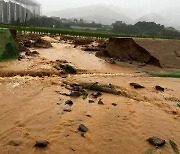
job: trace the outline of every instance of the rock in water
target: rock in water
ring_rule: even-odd
[[[151,144],[155,146],[159,146],[157,147],[162,146],[165,144],[165,140],[161,139],[157,137],[151,137],[148,139],[146,140]]]
[[[82,132],[87,132],[88,130],[88,129],[84,124],[80,124],[79,128],[77,129]]]
[[[35,147],[44,148],[48,146],[49,142],[45,140],[40,140],[35,142],[37,143],[34,145]]]

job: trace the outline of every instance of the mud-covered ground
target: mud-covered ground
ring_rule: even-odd
[[[20,61],[16,60],[13,61],[0,63],[0,153],[5,154],[30,154],[34,153],[39,154],[65,154],[74,153],[83,154],[87,153],[98,154],[139,154],[143,153],[168,154],[175,153],[169,143],[169,139],[173,140],[180,149],[180,109],[177,105],[180,100],[180,79],[172,78],[163,78],[149,77],[146,72],[156,72],[163,71],[162,69],[154,66],[142,66],[137,63],[132,64],[120,62],[113,64],[109,63],[107,59],[101,59],[97,57],[93,53],[82,51],[80,46],[74,48],[74,45],[63,41],[58,42],[47,37],[49,41],[54,42],[52,48],[46,49],[34,49],[41,54],[34,57],[27,56]],[[69,93],[65,83],[74,83],[78,84],[84,82],[98,83],[114,85],[120,89],[123,89],[127,95],[116,95],[104,93],[98,98],[92,98],[92,93],[97,93],[88,89],[88,95],[84,100],[81,96],[76,98],[64,95],[62,93]],[[53,67],[60,63],[62,64],[67,63],[74,66],[77,70],[77,74],[73,75],[68,74],[66,78],[62,78],[60,71]],[[153,136],[166,140],[166,144],[162,147],[156,148],[149,144],[146,140]],[[34,146],[38,140],[46,140],[49,144],[44,148],[39,148]],[[84,124],[89,130],[84,133],[78,130],[79,124]],[[129,85],[134,82],[146,87],[141,89],[136,89]],[[157,85],[165,88],[164,92],[154,89]],[[73,100],[72,107],[64,103],[68,100]],[[97,104],[101,98],[104,105]],[[89,100],[95,101],[90,103]]]

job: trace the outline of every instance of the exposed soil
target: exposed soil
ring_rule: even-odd
[[[138,62],[129,63],[116,60],[116,64],[112,64],[108,62],[108,58],[102,59],[96,57],[94,52],[82,51],[82,46],[74,47],[72,41],[65,42],[56,37],[53,38],[45,37],[43,39],[51,42],[53,47],[48,49],[44,49],[34,48],[40,54],[34,57],[26,56],[20,61],[16,60],[7,62],[0,62],[0,153],[5,154],[41,154],[48,153],[57,154],[61,153],[66,154],[73,153],[84,154],[88,153],[107,154],[120,154],[145,154],[149,152],[168,154],[173,154],[174,152],[169,143],[169,139],[172,139],[180,149],[180,109],[177,105],[180,100],[180,79],[172,78],[163,78],[149,77],[146,72],[159,72],[168,70],[151,65],[140,66]],[[69,95],[64,95],[71,93],[71,84],[77,87],[81,83],[92,83],[105,85],[126,92],[126,95],[116,95],[103,92],[98,95],[96,91],[87,90],[88,98],[78,97],[73,97]],[[76,75],[67,74],[66,78],[62,78],[60,74],[65,72],[58,66],[62,64],[68,64],[73,66],[78,70]],[[154,136],[166,141],[164,147],[155,148],[146,140]],[[145,87],[140,89],[136,89],[129,84],[135,83]],[[164,88],[162,92],[156,89],[157,86]],[[27,49],[32,50],[32,48]]]
[[[109,55],[114,58],[119,59],[122,61],[137,61],[143,63],[149,64],[153,64],[157,66],[160,66],[160,64],[159,60],[152,56],[147,50],[140,46],[131,38],[110,38],[110,39],[107,45],[107,50]]]

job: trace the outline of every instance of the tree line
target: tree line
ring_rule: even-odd
[[[149,36],[170,37],[176,37],[180,38],[180,32],[175,29],[171,27],[166,27],[163,25],[158,24],[154,22],[148,22],[142,21],[144,22],[138,22],[133,25],[129,24],[127,24],[121,21],[117,21],[111,25],[103,25],[99,23],[92,22],[88,22],[82,19],[70,19],[54,17],[50,17],[42,16],[43,17],[38,17],[32,18],[24,23],[20,23],[20,20],[14,21],[13,20],[11,24],[17,26],[21,25],[22,26],[35,27],[39,27],[56,28],[71,29],[73,25],[74,26],[83,27],[88,27],[97,28],[97,31],[109,32],[120,34],[135,35],[145,35]]]

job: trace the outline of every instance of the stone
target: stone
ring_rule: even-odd
[[[59,76],[62,78],[67,78],[68,77],[66,73],[64,72],[60,72]]]
[[[95,103],[95,101],[93,100],[89,100],[89,103]]]
[[[90,118],[93,117],[91,115],[87,114],[86,116]]]
[[[113,106],[117,106],[117,103],[112,103]]]
[[[103,95],[102,94],[101,92],[97,92],[96,94],[92,93],[94,94],[91,94],[93,98],[97,98]]]
[[[165,140],[161,139],[157,137],[153,137],[155,136],[151,137],[148,139],[147,140],[149,143],[155,146],[159,147],[165,145]]]
[[[104,105],[103,101],[102,100],[101,98],[98,102],[99,105]]]
[[[24,53],[26,54],[24,55],[34,57],[40,54],[36,51],[34,51],[30,52],[32,51],[28,51]]]
[[[65,71],[70,74],[77,74],[77,72],[76,68],[68,64],[62,65],[61,63],[60,67]]]
[[[162,87],[157,85],[156,87],[155,85],[155,89],[158,91],[164,92],[165,89]]]
[[[20,55],[18,58],[19,62],[20,61],[23,59],[25,59],[25,56],[24,55]]]
[[[82,132],[87,132],[88,130],[88,129],[84,124],[80,124],[78,130]]]
[[[130,86],[134,87],[136,89],[141,89],[146,87],[140,85],[136,83],[130,83]]]
[[[74,91],[70,93],[70,96],[73,97],[79,97],[83,94],[82,93],[78,91]]]
[[[73,101],[72,100],[68,100],[65,102],[65,106],[66,105],[72,106],[73,105]]]
[[[49,142],[45,140],[40,140],[36,141],[36,142],[34,146],[40,148],[44,148],[48,146]]]
[[[67,112],[71,112],[73,110],[69,109],[65,109],[62,111]]]

